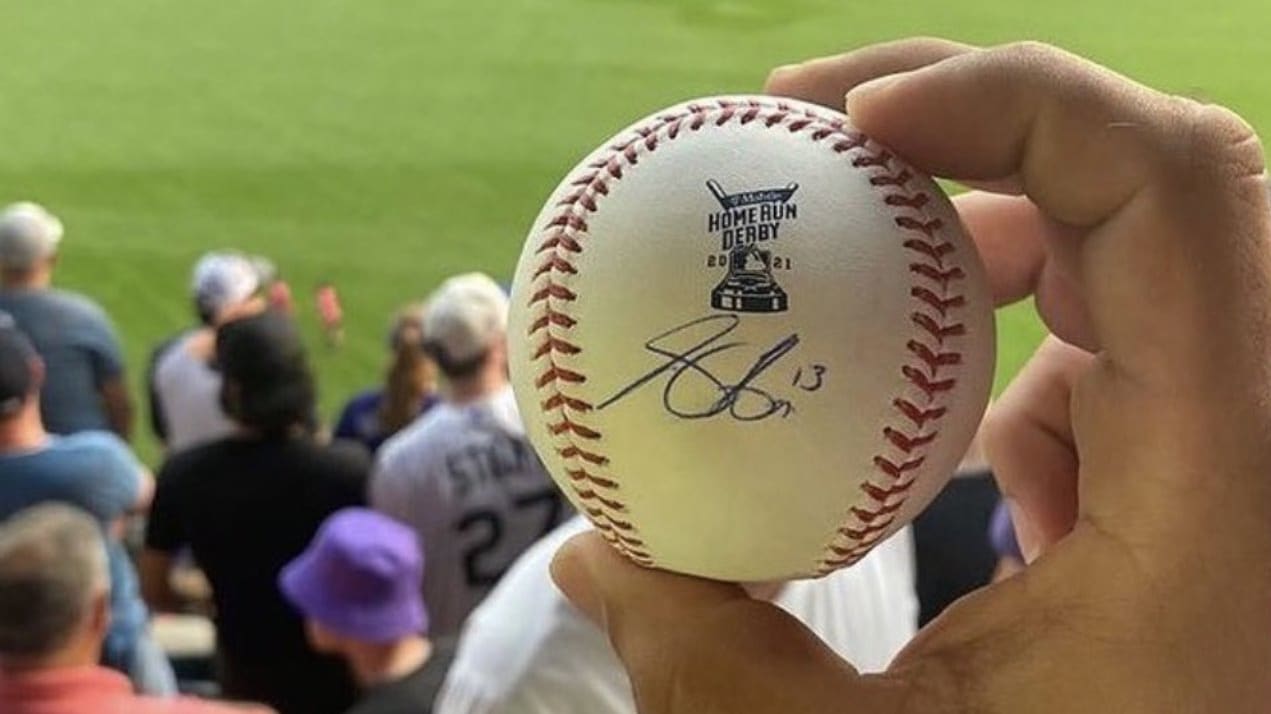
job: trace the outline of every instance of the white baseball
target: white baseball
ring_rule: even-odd
[[[793,100],[745,96],[702,99],[668,108],[634,124],[580,162],[550,197],[530,232],[515,275],[509,331],[512,379],[529,435],[555,480],[610,542],[637,563],[722,580],[753,581],[820,575],[850,564],[915,517],[946,483],[977,427],[990,390],[996,348],[991,300],[976,252],[943,192],[931,181],[855,130],[844,115]]]

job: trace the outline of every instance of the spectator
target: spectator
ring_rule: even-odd
[[[45,363],[48,377],[40,398],[45,427],[58,435],[90,430],[110,430],[127,440],[131,431],[133,408],[126,383],[122,350],[106,313],[96,304],[84,296],[51,288],[51,284],[64,225],[53,215],[34,203],[17,203],[0,212],[0,310],[10,314],[35,345]]]
[[[394,355],[384,387],[378,390],[368,390],[354,397],[343,409],[334,431],[334,438],[354,440],[361,443],[373,454],[386,440],[439,402],[436,387],[436,366],[424,351],[423,310],[420,306],[410,306],[399,313],[388,341]]]
[[[316,649],[343,657],[363,691],[362,699],[347,714],[429,714],[453,654],[453,642],[435,643],[426,638],[427,616],[420,589],[425,564],[413,530],[372,510],[352,508],[337,512],[325,522],[309,549],[284,569],[279,585],[288,599],[305,616],[309,639]]]
[[[305,350],[293,323],[283,315],[268,312],[227,323],[218,330],[215,353],[222,372],[221,403],[238,428],[233,436],[173,455],[163,467],[147,531],[142,567],[144,592],[156,609],[172,610],[176,599],[168,583],[177,552],[188,546],[211,584],[216,613],[221,686],[230,697],[267,702],[283,714],[334,714],[345,711],[356,695],[352,681],[340,660],[320,655],[307,645],[302,621],[284,600],[275,582],[283,566],[301,553],[324,519],[339,509],[363,504],[369,461],[361,449],[319,446],[307,424],[314,409],[315,389]]]
[[[549,578],[548,563],[564,540],[588,528],[584,520],[575,518],[529,549],[484,603],[473,614],[465,628],[454,664],[435,708],[439,714],[635,714],[636,708],[630,682],[603,632],[564,599]],[[752,596],[771,599],[861,671],[880,671],[914,634],[918,604],[915,595],[912,544],[908,528],[894,536],[853,567],[818,580],[797,581],[784,585],[750,586]]]
[[[172,453],[228,436],[235,427],[220,407],[221,375],[215,363],[216,328],[230,320],[264,310],[264,301],[258,295],[261,282],[257,267],[248,257],[235,253],[214,253],[205,254],[197,263],[193,271],[192,286],[194,304],[202,326],[180,337],[167,349],[155,356],[151,381],[152,399],[152,414],[161,425],[166,447]]]
[[[111,589],[106,554],[98,526],[89,515],[63,504],[44,504],[22,511],[0,524],[0,710],[8,714],[222,714],[263,714],[264,708],[233,707],[183,698],[153,698],[135,695],[125,677],[97,665],[110,620],[107,590]]]
[[[172,694],[176,686],[170,664],[152,640],[148,628],[148,613],[138,591],[136,571],[120,540],[127,514],[142,511],[150,504],[154,480],[119,438],[110,432],[82,432],[67,436],[47,435],[41,421],[39,396],[44,374],[43,364],[28,339],[6,318],[0,319],[0,520],[30,506],[47,501],[67,502],[92,514],[107,534],[112,586],[110,593],[111,619],[104,649],[104,662],[129,675],[140,690],[152,694]]]
[[[370,490],[374,507],[414,526],[420,536],[429,568],[424,580],[424,598],[433,617],[433,633],[440,637],[456,636],[464,620],[523,550],[558,524],[569,512],[526,438],[507,377],[506,348],[507,296],[487,275],[469,274],[449,279],[430,297],[424,323],[427,349],[449,382],[448,399],[383,445]]]

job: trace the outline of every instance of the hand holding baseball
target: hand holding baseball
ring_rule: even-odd
[[[1229,112],[1149,90],[1068,54],[1034,44],[982,50],[922,39],[875,47],[774,72],[767,91],[837,107],[845,91],[854,124],[922,170],[998,191],[961,196],[957,206],[978,245],[999,304],[1032,295],[1052,334],[995,407],[988,426],[988,450],[1003,489],[1012,502],[1025,552],[1037,558],[1024,573],[963,600],[919,635],[885,675],[859,676],[778,608],[751,600],[737,587],[638,568],[590,534],[566,545],[553,569],[565,593],[605,627],[629,670],[644,714],[807,712],[1235,712],[1259,710],[1271,697],[1271,480],[1271,217],[1259,143],[1250,128]]]

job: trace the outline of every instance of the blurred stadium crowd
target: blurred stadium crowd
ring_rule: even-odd
[[[268,711],[290,714],[395,713],[634,714],[630,683],[603,636],[567,603],[551,583],[547,566],[559,543],[587,526],[553,486],[524,435],[508,380],[505,347],[507,296],[495,280],[477,273],[455,276],[396,314],[387,340],[389,365],[381,385],[351,396],[332,429],[322,423],[306,346],[293,323],[292,291],[266,259],[231,251],[208,253],[193,267],[190,296],[197,322],[156,347],[145,374],[152,429],[166,448],[156,477],[128,448],[134,416],[121,348],[108,316],[91,298],[51,287],[64,226],[37,204],[21,203],[0,213],[0,711],[13,714]],[[953,482],[921,518],[854,567],[815,581],[749,584],[752,596],[774,600],[862,671],[880,671],[918,629],[957,597],[1018,566],[1020,555],[986,466],[973,448]],[[322,285],[314,302],[331,345],[343,340],[343,317],[334,285]]]

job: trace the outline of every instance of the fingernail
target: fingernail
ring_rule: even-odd
[[[845,102],[850,115],[853,105],[863,101],[869,101],[887,89],[897,84],[910,73],[905,72],[879,77],[855,86],[846,93]]]
[[[800,65],[796,64],[785,64],[777,67],[769,72],[765,82],[765,91],[769,93],[782,93],[783,87],[799,69]]]

